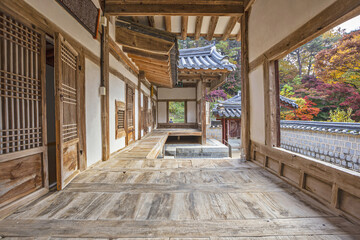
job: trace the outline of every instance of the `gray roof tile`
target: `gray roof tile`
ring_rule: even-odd
[[[179,49],[179,54],[178,69],[195,69],[197,70],[202,69],[206,70],[210,69],[214,70],[221,69],[227,69],[228,71],[232,71],[236,69],[236,65],[230,63],[227,56],[224,56],[217,52],[215,45],[214,44],[203,47],[186,49]]]

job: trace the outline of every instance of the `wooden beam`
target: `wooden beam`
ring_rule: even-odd
[[[217,23],[219,19],[219,17],[218,16],[214,16],[212,17],[211,17],[210,21],[207,35],[206,39],[209,41],[211,41],[214,35],[215,30]]]
[[[149,70],[158,71],[163,73],[167,73],[170,74],[170,67],[168,66],[157,66],[146,64],[139,64],[137,63],[140,69],[143,70]]]
[[[168,65],[171,64],[167,61],[163,61],[147,58],[141,57],[136,55],[130,54],[127,55],[135,62],[136,61],[141,61],[153,64],[164,65]]]
[[[169,61],[169,56],[164,54],[159,54],[148,52],[142,50],[136,49],[129,47],[124,46],[122,50],[130,55],[136,55],[140,57],[153,59],[154,60],[165,61]]]
[[[132,16],[132,20],[136,23],[139,23],[139,17],[136,16]]]
[[[117,43],[110,38],[109,39],[109,43],[110,49],[111,47],[121,59],[122,59],[137,75],[139,70],[137,68],[132,62],[121,49],[117,44]]]
[[[238,16],[244,12],[243,1],[203,1],[199,3],[194,1],[178,1],[176,0],[171,2],[167,1],[149,1],[145,2],[133,3],[116,2],[106,1],[106,7],[105,12],[107,15],[128,16],[149,16],[153,15],[174,16]]]
[[[171,32],[171,16],[164,16],[165,26],[166,31]]]
[[[148,23],[150,27],[155,27],[155,21],[154,16],[149,16],[147,17],[148,19]]]
[[[186,40],[188,27],[188,16],[182,16],[181,19],[181,38],[182,40]]]
[[[195,34],[194,38],[195,40],[199,40],[200,37],[202,24],[203,20],[203,16],[198,16],[196,17],[195,30]]]
[[[236,36],[236,41],[241,41],[241,26]]]
[[[249,65],[248,32],[248,24],[250,12],[246,11],[241,19],[241,32],[242,30],[241,39],[241,69],[242,67],[241,76],[241,89],[242,87],[241,96],[241,104],[242,108],[241,125],[241,136],[242,146],[245,156],[245,160],[250,160],[251,156],[250,146],[250,114],[249,81]]]
[[[332,4],[307,22],[282,40],[269,49],[262,55],[258,57],[250,63],[250,70],[251,70],[262,64],[264,55],[268,60],[274,60],[279,59],[285,56],[289,53],[316,37],[341,23],[353,17],[357,16],[360,12],[360,1],[356,0],[337,0]]]
[[[214,69],[216,70],[208,69],[178,69],[179,74],[180,73],[185,72],[192,72],[197,73],[195,72],[203,73],[205,72],[216,73],[214,72],[219,73],[230,73],[230,71],[226,69]]]
[[[226,27],[222,37],[222,40],[226,40],[230,35],[232,31],[239,19],[239,17],[231,17]]]
[[[254,2],[256,1],[254,0],[244,0],[244,4],[243,2],[244,8],[244,12],[249,10]]]
[[[122,45],[134,48],[140,50],[155,53],[164,54],[169,54],[169,52],[174,45],[174,43],[172,42],[167,41],[154,37],[149,36],[124,28],[117,28],[116,31],[116,42],[117,42]]]

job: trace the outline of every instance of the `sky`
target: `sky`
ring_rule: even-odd
[[[347,33],[360,28],[360,15],[358,16],[353,18],[336,27],[336,29],[340,27],[343,29],[345,29]]]

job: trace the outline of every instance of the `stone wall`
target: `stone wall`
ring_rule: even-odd
[[[350,169],[360,172],[359,168],[360,166],[360,135],[356,135],[345,133],[333,133],[322,131],[314,131],[310,130],[281,128],[281,147],[285,149],[305,155]]]
[[[206,133],[207,137],[207,138],[211,139],[215,139],[221,142],[222,140],[222,129],[221,125],[219,126],[215,126],[207,125]]]

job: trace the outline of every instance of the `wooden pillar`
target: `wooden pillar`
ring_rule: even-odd
[[[138,80],[138,140],[142,139],[141,138],[142,122],[142,121],[141,114],[142,116],[141,107],[141,82],[145,79],[145,75],[144,71],[139,71]]]
[[[206,84],[203,80],[201,83],[201,97],[202,95],[201,102],[201,109],[202,131],[202,145],[205,145],[206,143],[206,102],[205,98],[206,88]]]
[[[241,83],[242,87],[241,96],[242,114],[241,119],[242,117],[241,136],[242,146],[245,156],[245,160],[250,160],[251,153],[250,150],[250,114],[249,86],[249,63],[248,40],[248,23],[250,11],[246,11],[241,19],[241,64],[242,72]]]
[[[221,119],[222,127],[222,143],[225,144],[225,119],[223,118]]]
[[[229,121],[227,118],[225,121],[226,128],[225,126],[225,139],[226,143],[228,143],[229,133]]]
[[[102,71],[101,78],[103,82],[103,87],[105,87],[105,95],[101,95],[101,118],[102,140],[102,160],[105,161],[109,159],[110,154],[110,150],[109,127],[109,30],[109,22],[106,27],[103,28],[104,40],[102,46],[103,56]]]

